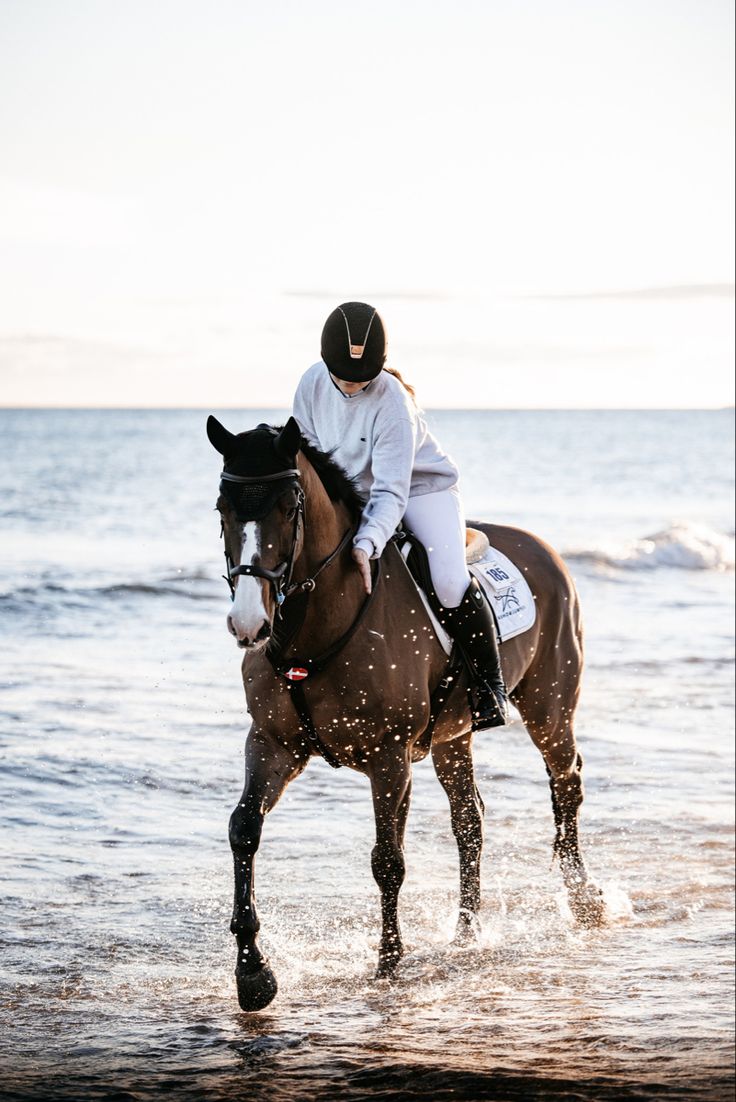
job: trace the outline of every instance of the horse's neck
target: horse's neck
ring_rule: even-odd
[[[305,495],[305,518],[303,547],[296,564],[298,576],[310,577],[324,559],[334,551],[350,525],[350,518],[347,508],[340,503],[332,503],[316,471],[300,457],[301,478]]]
[[[365,595],[359,573],[352,560],[352,545],[350,541],[343,550],[318,577],[315,590],[309,597],[305,619],[299,634],[299,647],[316,652],[321,648],[326,648],[350,627],[362,605]],[[298,582],[312,576],[326,559],[335,551],[353,523],[348,508],[343,503],[331,501],[314,469],[300,457],[300,465],[305,496],[305,525],[303,549],[295,565],[294,580]]]

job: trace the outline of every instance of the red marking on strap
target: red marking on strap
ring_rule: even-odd
[[[301,681],[309,676],[307,669],[300,667],[292,667],[284,673],[284,676],[291,681]]]

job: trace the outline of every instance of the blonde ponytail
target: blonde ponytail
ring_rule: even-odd
[[[395,368],[384,366],[382,370],[396,378],[399,382],[410,395],[415,405],[417,404],[415,388],[404,380],[399,371]]]

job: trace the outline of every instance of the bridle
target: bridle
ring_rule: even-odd
[[[297,496],[290,549],[285,560],[272,570],[253,564],[234,565],[226,546],[224,551],[227,573],[223,576],[229,587],[232,601],[235,596],[235,584],[233,579],[239,576],[257,577],[268,581],[272,584],[278,615],[281,616],[283,603],[296,592],[310,593],[315,589],[317,577],[333,562],[344,549],[355,531],[350,527],[336,547],[318,566],[310,576],[299,582],[292,581],[295,563],[301,553],[306,526],[305,493],[299,481],[300,473],[297,468],[290,468],[268,475],[246,476],[235,475],[223,470],[221,474],[221,482],[232,483],[255,490],[267,483],[285,482],[284,489],[293,488]],[[275,500],[266,511],[257,517],[245,518],[262,520],[274,506]],[[220,535],[224,540],[224,523],[221,519]]]

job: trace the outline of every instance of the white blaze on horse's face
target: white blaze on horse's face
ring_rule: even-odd
[[[270,623],[263,599],[263,579],[240,574],[237,579],[233,602],[227,618],[228,629],[237,640],[239,646],[251,648],[264,645],[270,633]],[[252,564],[260,552],[261,537],[259,524],[253,520],[242,525],[241,534],[241,552],[239,565]]]

